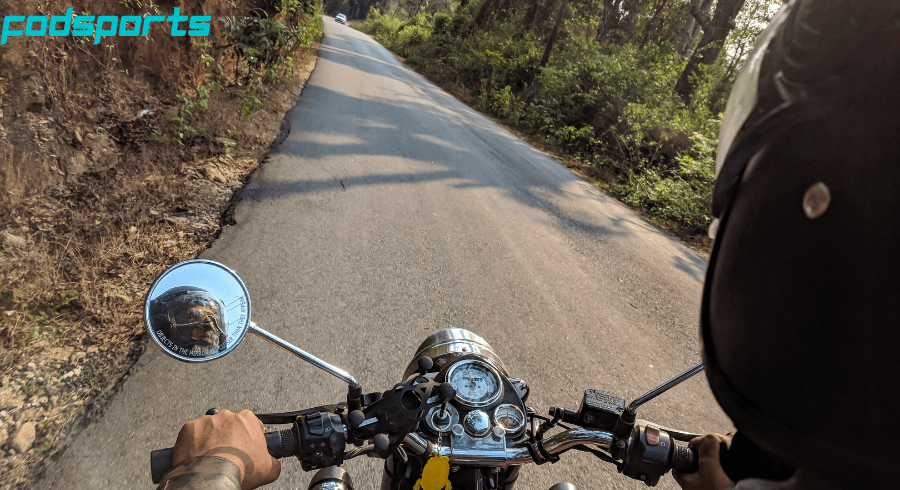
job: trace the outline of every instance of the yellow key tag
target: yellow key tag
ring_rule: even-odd
[[[423,469],[422,476],[415,484],[414,490],[453,490],[449,479],[450,467],[449,458],[435,453],[427,461]]]

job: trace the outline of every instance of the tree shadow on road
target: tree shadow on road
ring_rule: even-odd
[[[459,189],[491,187],[523,205],[542,210],[567,234],[583,244],[586,239],[609,245],[613,236],[634,238],[638,235],[668,236],[665,232],[607,196],[542,153],[408,69],[380,45],[348,35],[330,33],[320,46],[317,70],[329,64],[344,75],[341,83],[330,85],[314,71],[297,105],[286,116],[293,130],[278,148],[274,148],[269,158],[288,157],[303,165],[326,169],[328,178],[299,178],[295,180],[268,180],[259,174],[244,191],[240,199],[251,201],[283,198],[289,195],[345,191],[361,186],[393,186],[439,181]],[[702,282],[707,262],[684,246],[671,247],[673,268],[684,272],[695,281]],[[586,210],[584,197],[620,207],[614,216],[607,215],[599,206]]]

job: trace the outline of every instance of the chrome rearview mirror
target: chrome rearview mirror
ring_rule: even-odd
[[[234,271],[220,263],[201,259],[194,259],[178,263],[165,271],[155,280],[149,291],[145,304],[145,323],[152,338],[166,354],[185,362],[204,362],[219,358],[229,353],[241,342],[248,331],[285,350],[346,382],[352,387],[359,387],[357,380],[346,372],[304,351],[255,325],[251,320],[251,305],[249,292],[243,282]]]
[[[164,271],[151,286],[145,304],[145,322],[152,338],[168,355],[185,362],[204,362],[219,358],[231,352],[241,341],[248,331],[250,321],[251,305],[249,293],[243,282],[232,270],[217,262],[196,259],[181,262]]]

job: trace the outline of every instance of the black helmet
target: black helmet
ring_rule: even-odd
[[[167,348],[180,355],[208,357],[226,348],[227,334],[227,321],[224,314],[224,305],[204,289],[189,287],[177,287],[169,290],[150,302],[150,319],[154,335],[163,335],[169,342],[162,342]]]
[[[791,0],[762,35],[735,83],[721,131],[713,206],[715,240],[704,287],[700,337],[707,376],[714,395],[740,431],[763,448],[804,470],[831,478],[836,486],[854,486],[865,478],[882,478],[900,462],[900,447],[889,428],[898,411],[893,402],[900,375],[900,325],[895,310],[900,289],[900,47],[900,3],[895,0]]]

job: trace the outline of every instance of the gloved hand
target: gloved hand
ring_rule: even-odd
[[[720,444],[725,443],[727,448],[730,444],[733,436],[724,436],[720,434],[709,434],[702,437],[695,438],[689,442],[689,448],[697,448],[699,470],[695,473],[687,473],[673,472],[673,476],[677,483],[685,490],[729,490],[733,488],[734,484],[725,473],[720,462]]]
[[[222,410],[214,415],[206,415],[198,419],[187,422],[180,431],[173,451],[173,465],[176,466],[183,461],[200,456],[216,456],[227,459],[237,465],[240,471],[242,490],[249,490],[275,481],[280,474],[280,462],[268,454],[264,433],[264,425],[250,410],[243,410],[237,413],[233,413],[227,410]]]

